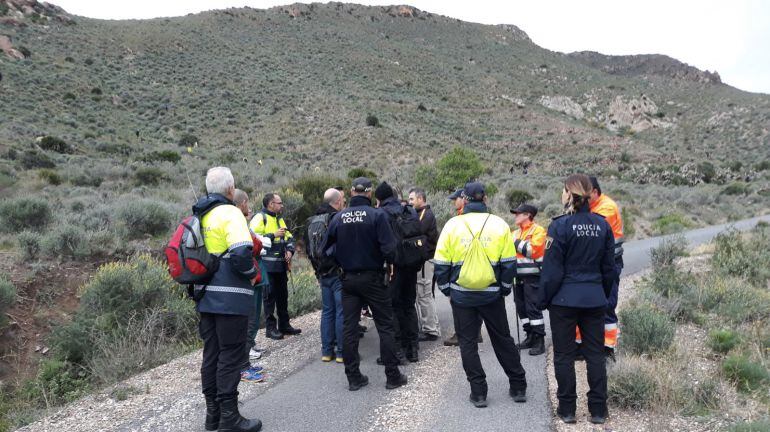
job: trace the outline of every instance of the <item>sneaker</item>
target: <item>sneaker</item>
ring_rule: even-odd
[[[251,348],[249,352],[249,359],[252,360],[256,360],[261,359],[262,355],[262,351],[254,348]]]
[[[335,359],[336,363],[344,363],[344,359],[343,357],[338,355]]]
[[[241,372],[241,382],[262,382],[266,379],[263,374],[254,372],[249,369]]]
[[[261,366],[252,364],[246,371],[250,371],[250,372],[262,374],[264,370],[265,369]]]
[[[324,362],[331,362],[333,357],[334,356],[328,355],[324,355],[321,357],[321,361]]]

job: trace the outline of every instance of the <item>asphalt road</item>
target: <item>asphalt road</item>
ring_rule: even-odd
[[[514,430],[551,431],[551,412],[545,374],[545,356],[532,357],[523,352],[522,362],[527,373],[529,401],[525,404],[515,404],[508,395],[508,382],[493,353],[486,334],[479,350],[489,383],[488,408],[476,409],[468,402],[469,388],[460,361],[459,349],[445,346],[439,341],[422,345],[420,362],[402,368],[410,380],[408,385],[396,390],[386,391],[384,370],[374,362],[378,354],[378,342],[373,323],[369,322],[369,331],[361,342],[362,372],[370,377],[370,385],[357,392],[348,392],[342,364],[320,362],[320,355],[258,396],[244,399],[241,411],[245,416],[256,416],[262,419],[267,431],[509,431]],[[630,275],[646,268],[650,264],[649,251],[664,239],[678,237],[667,236],[628,242],[625,247],[625,276]],[[721,232],[732,227],[742,230],[750,229],[760,220],[770,222],[770,215],[733,223],[693,230],[680,235],[692,246],[708,242]],[[439,294],[436,300],[444,336],[451,332],[452,320],[448,300]],[[506,299],[511,327],[515,329],[512,298]],[[195,417],[195,424],[201,420]]]

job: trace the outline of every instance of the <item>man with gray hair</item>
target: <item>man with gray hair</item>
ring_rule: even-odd
[[[263,424],[257,419],[245,419],[239,414],[237,386],[241,379],[241,371],[246,355],[248,318],[254,306],[254,283],[257,278],[257,271],[253,259],[253,241],[243,214],[233,203],[235,189],[233,175],[228,167],[214,167],[207,172],[206,181],[207,195],[201,198],[193,207],[193,213],[200,218],[206,248],[209,253],[220,257],[219,267],[207,284],[194,286],[197,300],[196,308],[200,315],[199,332],[203,342],[203,356],[201,368],[202,390],[206,400],[205,430],[220,430],[258,432]]]
[[[339,266],[323,249],[322,243],[332,217],[343,208],[345,203],[344,194],[335,188],[325,190],[323,201],[317,209],[315,215],[309,218],[306,223],[305,242],[308,257],[314,269],[322,291],[321,340],[321,361],[329,362],[335,359],[337,363],[343,363],[343,322],[342,299],[342,285]]]

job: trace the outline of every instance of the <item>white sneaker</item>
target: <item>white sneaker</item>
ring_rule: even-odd
[[[262,356],[262,352],[254,349],[255,348],[251,348],[249,352],[249,358],[252,359],[257,360],[261,358]]]

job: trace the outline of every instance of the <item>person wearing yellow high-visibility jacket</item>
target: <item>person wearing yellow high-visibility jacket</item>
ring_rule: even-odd
[[[518,228],[513,234],[513,239],[516,252],[517,270],[516,283],[514,287],[514,299],[517,313],[522,322],[526,337],[518,346],[523,349],[530,349],[529,354],[533,356],[545,354],[545,331],[543,313],[537,307],[539,284],[547,234],[543,227],[533,221],[537,213],[537,208],[528,204],[522,204],[516,208],[510,210],[515,216],[515,222]]]
[[[462,363],[471,388],[470,401],[477,407],[485,407],[488,388],[485,375],[478,353],[478,335],[483,321],[487,329],[496,357],[509,379],[509,393],[516,403],[526,402],[526,380],[516,344],[511,335],[505,307],[504,297],[511,293],[516,270],[516,256],[509,225],[500,217],[490,214],[486,205],[484,185],[473,181],[464,187],[465,201],[463,214],[452,218],[445,224],[438,241],[434,258],[434,273],[437,285],[443,294],[450,298],[461,354]],[[480,284],[463,286],[459,281],[466,281],[465,275],[476,270],[484,274]],[[486,261],[472,260],[470,256],[482,249]],[[463,267],[471,264],[478,265],[475,270]]]
[[[250,223],[250,228],[255,234],[267,237],[271,240],[271,245],[268,249],[266,255],[262,257],[262,262],[268,274],[268,287],[264,296],[264,306],[266,329],[266,337],[273,339],[282,339],[284,334],[297,335],[301,333],[301,329],[294,328],[290,325],[288,311],[288,272],[290,272],[290,263],[295,251],[294,239],[281,215],[283,208],[283,202],[279,194],[269,193],[263,197],[263,209],[253,217]]]
[[[605,317],[605,351],[607,356],[614,359],[614,352],[617,345],[618,331],[618,319],[616,313],[620,276],[623,266],[623,244],[624,240],[622,214],[619,207],[614,200],[602,192],[602,190],[596,177],[590,177],[593,189],[589,201],[590,211],[604,217],[611,227],[615,241],[614,255],[616,267],[616,275],[611,293],[608,299],[608,305]],[[578,342],[581,338],[578,329],[577,338]]]

